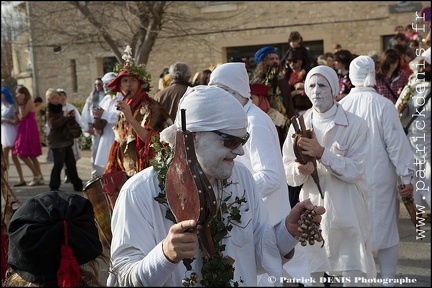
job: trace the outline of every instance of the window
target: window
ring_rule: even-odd
[[[390,34],[392,35],[386,35],[382,36],[382,51],[383,51],[389,48],[390,39],[394,37],[394,34]]]
[[[255,52],[261,48],[267,46],[273,46],[278,52],[280,58],[282,58],[288,50],[289,45],[286,41],[285,43],[279,43],[256,45],[250,46],[228,47],[227,50],[227,62],[238,61],[244,61],[248,63],[250,67],[247,67],[249,72],[254,70],[256,66],[254,59]],[[315,60],[319,55],[324,54],[323,45],[323,40],[318,40],[316,41],[306,41],[302,44],[309,50],[310,55]]]
[[[114,57],[107,57],[103,58],[103,75],[104,75],[109,72],[112,72],[116,63],[118,62],[116,58]]]

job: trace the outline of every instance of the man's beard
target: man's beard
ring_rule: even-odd
[[[279,66],[279,64],[275,63],[273,63],[271,67],[274,68],[276,68],[276,70]]]

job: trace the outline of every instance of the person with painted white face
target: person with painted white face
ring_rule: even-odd
[[[399,240],[398,225],[400,202],[400,197],[408,197],[413,195],[413,187],[411,183],[414,172],[414,156],[407,138],[404,132],[394,105],[390,100],[377,93],[374,87],[376,83],[375,76],[375,65],[373,59],[367,56],[359,56],[351,62],[349,69],[350,78],[355,87],[339,102],[345,110],[354,113],[367,121],[369,129],[367,140],[368,152],[368,161],[366,170],[368,185],[368,199],[371,224],[371,243],[373,251],[378,251],[377,258],[381,273],[380,277],[384,280],[389,279],[394,279],[396,275],[398,258],[398,246]],[[405,184],[405,188],[399,190],[397,186],[399,176]],[[395,286],[395,283],[385,283],[384,286]]]
[[[274,124],[270,117],[250,100],[251,94],[249,83],[249,77],[244,63],[226,63],[217,67],[210,76],[209,86],[216,86],[225,90],[235,97],[243,107],[247,117],[248,123],[247,133],[251,136],[243,147],[244,155],[239,155],[235,160],[244,164],[252,174],[256,184],[256,189],[263,200],[268,210],[271,224],[277,224],[283,216],[289,213],[291,209],[288,190],[288,186],[285,180],[285,175],[280,146],[278,133]],[[284,264],[284,277],[298,279],[308,279],[310,276],[309,266],[302,246],[297,246],[292,259]],[[259,286],[267,286],[271,284],[268,280],[269,274],[258,275]]]
[[[246,113],[239,102],[226,91],[217,87],[200,85],[188,89],[180,101],[175,123],[161,132],[161,139],[176,150],[176,132],[182,129],[181,110],[185,109],[185,129],[192,133],[196,159],[214,191],[218,213],[210,225],[220,227],[211,231],[213,243],[221,254],[209,258],[205,257],[197,241],[200,230],[195,220],[187,220],[176,223],[166,217],[169,206],[156,200],[166,194],[158,180],[161,172],[150,166],[129,179],[123,186],[113,211],[111,253],[112,265],[107,286],[181,286],[192,270],[198,275],[201,286],[228,286],[238,284],[242,286],[257,286],[257,271],[262,271],[274,276],[279,281],[282,271],[282,263],[288,261],[285,257],[298,242],[294,237],[301,235],[298,231],[300,216],[306,209],[317,211],[316,222],[326,210],[321,206],[314,207],[309,199],[298,203],[287,216],[281,217],[277,223],[270,225],[268,213],[256,189],[255,182],[249,170],[242,164],[233,160],[244,153],[243,146],[248,140]],[[193,257],[189,272],[181,260]],[[232,219],[232,205],[238,209],[238,220]],[[221,236],[221,230],[231,227],[221,239],[216,240],[215,236]],[[228,270],[220,273],[214,272],[222,266]],[[234,199],[243,199],[239,204],[234,204]],[[196,230],[192,233],[187,231],[191,228]]]
[[[342,108],[335,99],[339,92],[338,78],[336,72],[332,68],[325,66],[318,66],[311,69],[305,78],[305,91],[314,106],[304,114],[306,128],[313,131],[312,138],[301,137],[298,143],[303,150],[303,154],[317,158],[317,167],[311,161],[303,165],[296,161],[293,146],[294,138],[290,137],[295,133],[292,126],[283,146],[283,161],[288,184],[294,186],[303,185],[300,194],[300,200],[310,199],[313,204],[325,206],[327,212],[323,215],[321,227],[325,245],[307,245],[305,250],[308,257],[312,276],[316,281],[316,286],[324,286],[322,277],[325,272],[331,275],[339,275],[351,280],[351,282],[345,281],[343,286],[369,286],[366,281],[355,283],[354,277],[374,278],[376,274],[375,265],[370,242],[370,230],[366,174],[367,153],[368,149],[367,142],[368,129],[366,121]],[[316,184],[310,175],[317,168],[324,199],[322,199]]]

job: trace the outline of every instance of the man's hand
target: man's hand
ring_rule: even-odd
[[[400,196],[403,197],[412,197],[413,195],[413,191],[414,189],[412,184],[405,184],[405,185],[398,187]]]
[[[302,154],[317,158],[321,158],[322,155],[324,151],[324,147],[321,146],[318,141],[316,137],[316,135],[312,128],[312,138],[302,137],[301,136],[298,142],[299,146],[303,149]]]
[[[98,108],[94,108],[92,112],[93,112],[93,117],[96,118],[101,118],[105,110],[103,108],[99,107]]]
[[[127,101],[118,101],[116,105],[118,110],[119,110],[124,113],[125,118],[130,122],[132,120],[130,119],[134,119],[132,114],[131,107],[125,102]]]
[[[300,217],[302,213],[306,210],[315,210],[316,216],[311,220],[320,224],[322,216],[325,212],[325,208],[322,206],[314,206],[309,198],[305,200],[300,202],[295,205],[290,212],[286,218],[285,224],[288,231],[293,237],[300,237],[302,233],[298,232],[298,228],[300,225]]]
[[[297,167],[300,173],[307,176],[308,175],[312,174],[314,172],[315,168],[312,162],[307,162],[306,164],[302,164],[296,161]]]
[[[195,257],[197,253],[198,249],[198,243],[197,241],[198,237],[199,229],[194,229],[197,228],[196,221],[192,220],[187,220],[173,225],[170,229],[167,236],[163,241],[162,247],[165,257],[171,262],[175,263],[179,262],[183,259],[187,259]],[[189,232],[189,231],[193,229],[193,232]]]

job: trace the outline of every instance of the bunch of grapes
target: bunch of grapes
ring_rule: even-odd
[[[196,272],[192,272],[189,277],[185,277],[182,281],[182,286],[184,287],[195,286],[200,280],[198,274]]]
[[[314,245],[316,240],[316,242],[322,242],[321,249],[324,245],[324,240],[321,234],[322,230],[320,228],[319,230],[320,223],[312,221],[314,216],[316,215],[316,214],[315,210],[307,210],[301,214],[301,224],[297,231],[301,233],[301,238],[300,236],[299,240],[302,246],[306,246],[309,242],[309,245]]]

